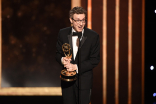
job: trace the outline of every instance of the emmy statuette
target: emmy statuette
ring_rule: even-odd
[[[61,80],[68,82],[77,80],[76,79],[76,71],[67,71],[67,69],[63,69],[61,72],[60,79],[61,77]],[[65,43],[62,45],[62,49],[64,53],[65,57],[66,57],[70,59],[72,58],[72,54],[70,52],[71,49],[69,44],[68,43]]]

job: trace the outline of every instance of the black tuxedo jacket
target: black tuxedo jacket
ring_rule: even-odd
[[[92,87],[92,83],[93,73],[92,69],[96,66],[97,66],[100,60],[100,48],[99,35],[95,32],[94,31],[89,29],[85,27],[84,26],[84,31],[80,46],[79,46],[81,50],[80,54],[81,56],[81,60],[79,61],[81,66],[77,68],[79,72],[78,72],[80,83],[81,81],[80,88],[83,89],[88,89]],[[62,29],[59,31],[57,44],[56,47],[57,48],[56,55],[56,60],[63,66],[61,62],[61,58],[64,57],[64,54],[62,50],[62,46],[65,42],[66,43],[70,44],[71,48],[71,52],[73,51],[72,48],[72,27],[68,27],[63,29]],[[77,55],[74,61],[72,57],[72,59],[71,63],[76,64],[77,64],[78,60],[76,60],[78,59]],[[78,56],[78,53],[77,54]],[[76,82],[77,84],[77,81]]]

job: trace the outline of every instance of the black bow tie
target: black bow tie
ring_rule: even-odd
[[[78,36],[78,38],[81,38],[82,34],[82,32],[73,32],[73,36]]]

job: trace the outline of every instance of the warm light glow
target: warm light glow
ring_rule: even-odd
[[[131,99],[132,93],[132,0],[129,0],[128,6],[129,4],[128,8],[129,6],[128,11],[128,104],[129,104],[133,103],[131,102],[132,98]]]
[[[115,23],[115,104],[119,104],[119,15],[120,17],[119,12],[119,8],[120,4],[119,6],[119,0],[116,0],[116,8]]]
[[[6,88],[7,87],[0,89],[0,95],[48,95],[52,96],[50,95],[57,96],[61,96],[62,95],[61,91],[61,87],[8,87]]]
[[[71,10],[73,7],[80,6],[81,6],[81,0],[71,0]]]
[[[144,54],[145,48],[145,30],[144,32],[145,28],[145,0],[142,0],[142,95],[141,93],[142,97],[142,104],[144,104],[144,65],[145,63],[144,64],[145,56],[145,52]]]
[[[1,78],[2,78],[1,74],[2,68],[1,70],[2,66],[1,68],[2,61],[1,60],[2,56],[1,58],[2,52],[1,54],[2,50],[2,21],[1,23],[2,19],[1,13],[2,11],[1,12],[2,4],[2,0],[0,0],[0,95],[42,95],[42,96],[46,95],[51,96],[60,96],[62,95],[61,91],[61,87],[9,87],[1,88]],[[80,1],[82,0],[72,0],[71,7],[72,8],[76,6],[82,6],[80,5],[81,3]],[[10,18],[9,14],[7,17],[8,18]]]
[[[103,34],[102,41],[103,42],[102,45],[103,52],[102,50],[103,54],[103,68],[102,66],[103,70],[103,104],[106,104],[107,102],[107,0],[103,0]]]
[[[91,1],[93,0],[88,0],[88,9],[87,7],[88,12],[88,16],[86,17],[88,17],[87,22],[88,23],[87,26],[89,29],[92,29],[92,2]]]

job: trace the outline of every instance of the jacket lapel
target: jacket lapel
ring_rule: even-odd
[[[72,61],[73,59],[73,51],[72,38],[72,28],[71,28],[68,34],[70,35],[67,35],[69,44],[71,49],[70,52],[71,50],[72,56]]]
[[[71,48],[71,50],[73,50],[72,41],[72,34],[70,34],[69,36],[68,34],[68,38],[69,44]]]
[[[80,48],[81,48],[87,38],[86,26],[85,28],[84,26],[84,31],[83,36],[81,41]]]
[[[68,37],[68,39],[71,49],[71,53],[74,53],[73,52],[73,48],[72,41],[72,26],[69,33],[67,34],[70,34],[66,37]],[[82,39],[80,45],[80,49],[82,47],[85,42],[87,38],[87,34],[86,29],[87,31],[86,27],[84,27],[84,31]],[[72,54],[72,62],[73,60],[74,62],[74,64],[76,60],[77,63],[77,61],[78,51],[77,54],[75,58],[75,61],[74,60],[73,55],[74,54]]]
[[[87,36],[83,36],[81,41],[80,48],[81,48],[87,38]]]
[[[84,31],[82,39],[80,43],[80,49],[86,40],[87,38],[87,35],[86,28],[84,26]],[[79,51],[78,51],[76,56],[75,59],[75,63],[79,62],[78,61],[78,57]]]

